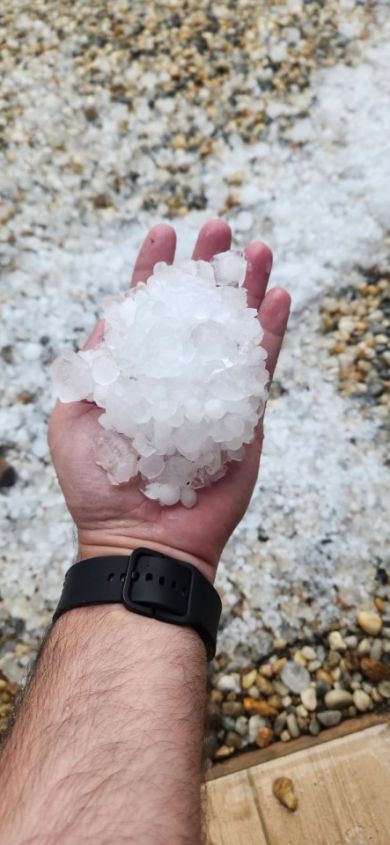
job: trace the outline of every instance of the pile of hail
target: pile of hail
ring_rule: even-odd
[[[96,348],[78,352],[67,351],[54,361],[51,370],[57,395],[62,402],[91,401],[104,411],[99,418],[100,427],[93,445],[96,463],[106,471],[111,484],[125,484],[134,478],[145,496],[166,506],[180,502],[188,508],[196,504],[198,489],[219,479],[226,473],[228,462],[243,459],[245,447],[253,438],[256,425],[263,410],[267,392],[266,352],[260,344],[263,334],[255,309],[248,307],[245,287],[246,259],[242,253],[229,251],[215,256],[211,262],[187,260],[170,265],[157,262],[149,279],[108,303],[104,315],[104,338]]]

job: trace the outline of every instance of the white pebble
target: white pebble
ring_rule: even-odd
[[[314,687],[309,687],[301,692],[301,700],[305,708],[309,711],[314,711],[317,706],[317,702],[316,691]]]

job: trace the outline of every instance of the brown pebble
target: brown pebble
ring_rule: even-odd
[[[333,679],[330,673],[323,669],[320,669],[316,671],[316,680],[319,681],[324,681],[329,684],[333,686]]]
[[[286,663],[288,659],[284,657],[279,659],[273,664],[273,668],[274,674],[279,674],[281,670]]]
[[[245,674],[241,677],[241,685],[244,690],[249,689],[255,682],[257,677],[257,673],[256,669],[254,669],[249,672]]]
[[[372,612],[362,611],[358,613],[357,621],[360,627],[370,636],[376,636],[381,630],[383,623],[381,617],[376,614]]]
[[[385,680],[390,680],[390,666],[378,660],[367,657],[363,657],[360,662],[360,668],[364,675],[376,683]]]
[[[238,734],[233,731],[228,731],[226,735],[226,745],[235,749],[238,750],[241,748],[242,744],[242,738]]]
[[[107,194],[101,193],[96,195],[92,198],[92,202],[95,209],[105,209],[111,207],[112,203],[110,198]]]
[[[35,398],[34,394],[28,391],[23,391],[19,393],[18,393],[16,397],[16,401],[21,404],[26,405],[31,403],[34,402],[34,398]]]
[[[210,700],[213,702],[221,702],[223,699],[223,693],[219,690],[212,689],[210,695]]]
[[[221,745],[216,751],[214,755],[214,759],[222,759],[231,756],[235,749],[233,747],[225,745]]]
[[[236,693],[232,690],[228,692],[227,691],[226,697],[227,701],[232,702],[236,701],[237,697]]]
[[[273,676],[274,672],[273,668],[271,664],[262,664],[264,665],[260,666],[259,671],[261,675],[267,678],[271,678]]]
[[[257,674],[256,681],[256,685],[262,694],[268,696],[272,696],[274,692],[273,686],[271,682],[260,674]]]
[[[380,613],[384,613],[386,610],[386,604],[382,597],[377,596],[374,601],[377,609]]]
[[[279,711],[282,709],[282,701],[281,696],[276,693],[273,694],[273,695],[268,698],[268,704],[272,707]]]
[[[251,697],[245,697],[243,701],[244,709],[252,715],[258,714],[267,717],[275,718],[277,715],[277,710],[264,701],[255,699]]]
[[[292,779],[285,777],[278,777],[273,783],[272,789],[275,796],[283,806],[284,806],[291,812],[296,811],[298,804],[298,800],[294,790],[294,785]]]
[[[355,672],[359,671],[359,660],[358,656],[355,652],[347,651],[344,657],[344,667],[347,671],[351,672]]]
[[[256,745],[261,748],[265,748],[271,743],[273,736],[273,732],[271,728],[265,727],[261,727],[258,731],[256,735]]]
[[[235,701],[227,701],[222,704],[222,713],[227,716],[236,717],[243,715],[244,711],[243,707],[241,702]]]

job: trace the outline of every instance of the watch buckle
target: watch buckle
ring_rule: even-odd
[[[192,573],[190,565],[182,563],[170,561],[169,566],[164,556],[146,549],[136,549],[130,556],[127,570],[122,589],[122,602],[128,609],[146,616],[152,617],[161,621],[185,623],[188,612],[192,587]]]

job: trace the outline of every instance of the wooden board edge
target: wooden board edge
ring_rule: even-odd
[[[292,753],[319,745],[344,736],[359,732],[375,725],[386,724],[390,727],[390,709],[383,712],[368,714],[341,722],[338,726],[321,731],[316,737],[305,735],[286,743],[280,742],[274,743],[264,749],[257,749],[241,753],[214,765],[205,775],[205,782],[220,778],[226,775],[280,758]]]

